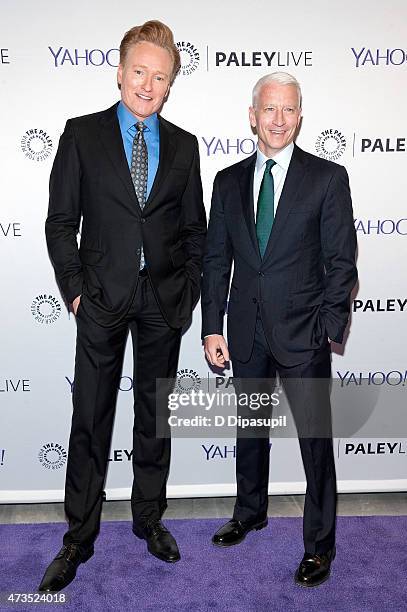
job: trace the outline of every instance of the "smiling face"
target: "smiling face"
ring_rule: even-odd
[[[283,85],[277,82],[272,81],[264,85],[259,91],[255,105],[250,107],[249,111],[249,115],[251,126],[257,130],[259,149],[270,159],[293,141],[301,118],[301,112],[298,91],[295,85]]]
[[[129,49],[123,65],[119,64],[118,73],[118,82],[121,87],[121,99],[130,112],[138,119],[142,121],[160,109],[170,89],[170,81],[173,68],[173,62],[169,52],[165,49],[149,42],[138,42]]]

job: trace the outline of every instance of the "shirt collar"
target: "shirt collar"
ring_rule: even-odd
[[[122,132],[126,132],[131,128],[139,121],[127,108],[121,100],[117,109],[117,114],[119,122]],[[144,118],[143,122],[146,126],[146,128],[154,134],[158,134],[159,126],[158,117],[156,112],[145,119]]]
[[[287,171],[290,163],[294,148],[294,143],[292,142],[283,149],[272,158],[276,163],[279,166],[285,171]],[[269,158],[260,150],[258,146],[257,147],[256,171],[258,172],[262,171],[263,168]]]

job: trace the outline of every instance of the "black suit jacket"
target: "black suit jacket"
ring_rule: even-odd
[[[113,325],[126,314],[136,289],[142,244],[152,285],[163,315],[170,327],[179,328],[187,321],[199,297],[202,253],[206,231],[206,218],[203,203],[197,138],[159,116],[160,153],[158,170],[150,194],[143,210],[139,206],[125,155],[115,104],[106,111],[68,120],[59,144],[50,179],[50,197],[46,230],[47,244],[58,281],[68,303],[82,293],[81,305],[94,320],[105,326]],[[76,239],[82,217],[80,249]]]
[[[327,336],[337,342],[342,342],[350,311],[350,293],[357,279],[355,263],[356,238],[347,172],[343,167],[305,152],[295,145],[263,261],[259,253],[254,220],[253,185],[256,154],[218,173],[215,179],[203,271],[202,305],[203,335],[223,333],[223,322],[229,289],[229,283],[232,261],[234,266],[228,305],[228,339],[231,356],[241,361],[248,360],[252,350],[257,311],[260,306],[264,329],[273,354],[282,365],[296,365],[307,362],[317,349],[327,343]]]

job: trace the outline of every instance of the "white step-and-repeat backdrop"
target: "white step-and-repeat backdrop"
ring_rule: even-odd
[[[403,490],[407,483],[407,426],[403,427],[402,402],[407,373],[406,347],[407,173],[407,86],[407,6],[403,0],[390,0],[384,3],[314,0],[308,3],[296,0],[280,5],[262,0],[251,3],[235,0],[197,2],[156,0],[149,4],[123,0],[115,5],[105,0],[63,3],[46,0],[2,0],[0,7],[0,154],[1,344],[0,383],[0,502],[62,500],[71,412],[76,322],[68,313],[59,292],[47,253],[44,233],[50,168],[67,118],[107,108],[119,97],[116,82],[119,42],[127,29],[155,17],[171,26],[182,55],[182,68],[162,115],[197,135],[200,145],[203,184],[208,213],[214,173],[254,152],[255,140],[247,118],[253,84],[263,75],[280,69],[296,75],[303,88],[303,123],[297,143],[306,150],[345,165],[349,171],[359,246],[358,265],[361,280],[353,302],[352,322],[345,347],[334,346],[334,417],[343,424],[335,432],[335,452],[340,491]],[[169,496],[229,495],[234,493],[234,439],[174,439]],[[128,349],[122,373],[106,488],[108,498],[128,498],[131,480],[132,360]],[[270,492],[302,493],[305,486],[297,439],[271,438]],[[183,381],[204,385],[209,374],[200,343],[200,309],[183,339],[179,368]]]

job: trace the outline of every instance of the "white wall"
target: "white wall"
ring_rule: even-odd
[[[321,146],[349,170],[358,236],[360,285],[346,348],[334,347],[333,372],[346,388],[355,390],[350,399],[333,402],[338,415],[345,408],[356,415],[363,405],[369,415],[374,405],[379,424],[355,432],[355,442],[349,436],[334,439],[340,491],[398,490],[406,487],[407,428],[385,420],[389,404],[400,407],[404,387],[393,382],[405,378],[406,298],[407,217],[405,195],[407,190],[405,109],[407,105],[406,71],[407,7],[402,0],[383,3],[314,0],[306,4],[295,0],[280,6],[261,0],[251,5],[240,0],[185,2],[154,1],[154,11],[123,0],[118,13],[107,0],[64,3],[41,0],[36,2],[3,0],[0,9],[0,55],[1,111],[0,152],[1,182],[0,235],[1,263],[0,450],[0,501],[62,500],[71,411],[70,382],[73,378],[75,322],[65,309],[47,254],[44,235],[49,171],[67,118],[107,108],[119,97],[116,82],[117,47],[125,30],[148,19],[158,18],[170,25],[184,49],[192,49],[196,66],[177,78],[162,115],[197,135],[200,145],[205,198],[208,213],[213,177],[218,170],[241,159],[253,149],[247,113],[253,84],[265,73],[284,69],[296,75],[303,88],[303,124],[297,143],[310,152],[321,154]],[[174,440],[169,494],[180,496],[234,494],[233,439]],[[107,486],[109,498],[128,497],[132,466],[124,450],[131,451],[132,393],[123,389],[119,395]],[[273,439],[270,490],[278,493],[304,491],[304,476],[296,439]],[[179,369],[193,370],[204,380],[209,372],[200,344],[200,312],[196,309],[192,326],[183,338]],[[121,387],[128,390],[133,366],[127,351]],[[381,386],[380,375],[369,379],[369,372],[393,372]],[[38,161],[27,156],[27,144],[41,157]],[[334,136],[324,140],[324,130],[334,130]],[[221,63],[216,66],[216,56],[229,58]],[[30,141],[30,130],[39,130]],[[40,295],[52,296],[41,303]],[[235,149],[238,140],[244,152]]]

